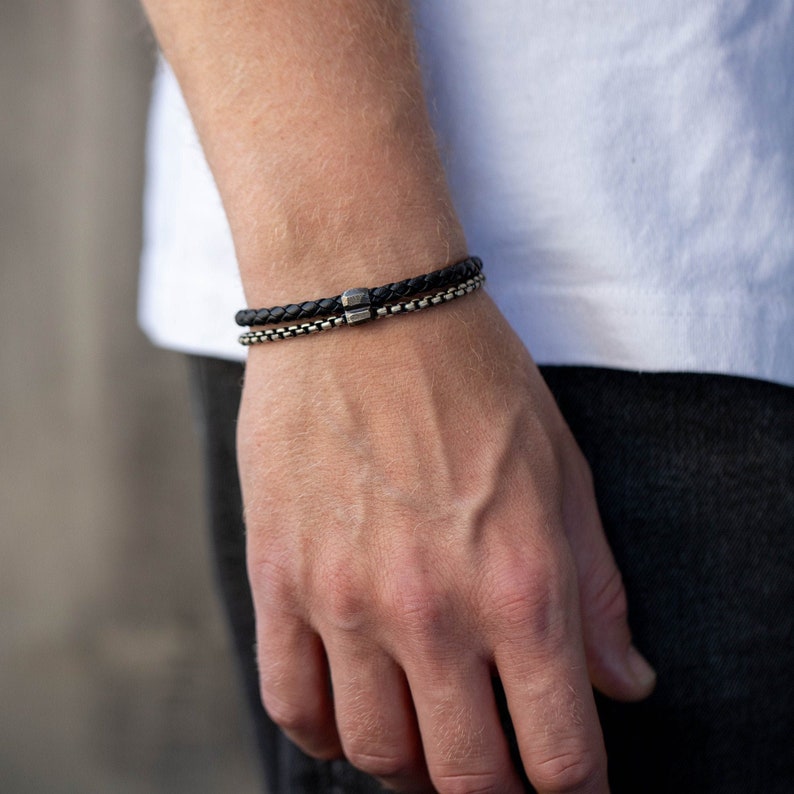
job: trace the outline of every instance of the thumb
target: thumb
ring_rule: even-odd
[[[577,572],[584,645],[591,683],[606,696],[623,701],[641,700],[651,694],[656,682],[656,673],[639,651],[633,646],[628,621],[627,599],[621,576],[605,536],[597,507],[589,469],[583,460],[580,471],[566,483],[563,517]]]

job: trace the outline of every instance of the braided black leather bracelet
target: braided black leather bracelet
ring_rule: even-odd
[[[238,337],[238,341],[245,347],[299,336],[312,334],[346,325],[352,325],[368,319],[381,319],[407,312],[419,311],[434,305],[445,303],[470,293],[480,288],[485,281],[485,277],[481,272],[473,277],[440,291],[407,301],[383,306],[370,311],[371,307],[361,308],[347,308],[344,313],[302,324],[270,329],[250,331]],[[367,311],[368,317],[356,319],[355,313]],[[350,290],[343,295],[358,292],[360,290]]]
[[[420,276],[366,290],[371,308],[378,309],[392,302],[411,297],[436,289],[463,282],[480,274],[482,267],[482,261],[476,257],[470,257],[460,262]],[[234,318],[239,326],[258,326],[328,316],[342,313],[348,308],[343,302],[343,295],[338,295],[333,297],[307,301],[301,303],[258,309],[245,309],[238,311]]]

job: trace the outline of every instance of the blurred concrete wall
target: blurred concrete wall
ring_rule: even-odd
[[[214,590],[206,546],[197,451],[192,441],[183,362],[178,355],[152,349],[134,325],[145,115],[155,46],[135,0],[4,0],[0,5],[0,486],[0,792],[243,792],[257,790],[256,768]]]

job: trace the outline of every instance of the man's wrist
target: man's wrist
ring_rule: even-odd
[[[432,271],[465,259],[468,253],[466,240],[455,218],[417,222],[414,228],[406,232],[381,227],[376,213],[373,217],[356,221],[356,239],[349,230],[330,232],[323,236],[292,245],[277,244],[249,249],[244,256],[238,256],[248,306],[263,306],[289,303],[315,295],[333,295],[355,286],[366,286],[396,282],[420,273]],[[425,227],[417,231],[416,226]]]

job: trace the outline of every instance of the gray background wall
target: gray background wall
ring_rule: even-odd
[[[152,349],[135,326],[145,114],[155,46],[135,0],[4,0],[0,5],[0,560],[0,792],[244,792],[256,790],[256,769],[212,581],[206,541],[197,452],[191,434],[183,361],[177,355]]]

